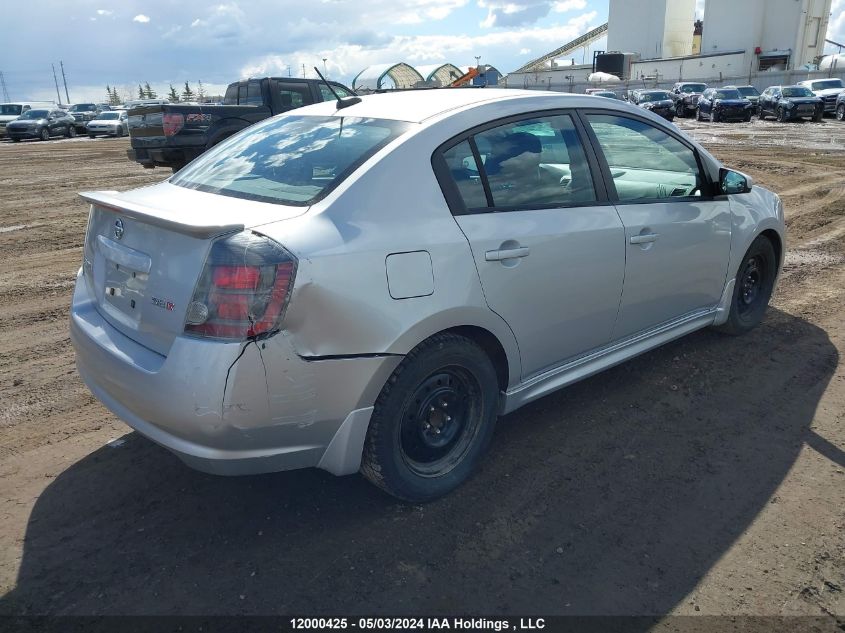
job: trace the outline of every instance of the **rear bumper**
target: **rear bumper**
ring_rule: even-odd
[[[154,167],[159,166],[180,168],[201,154],[205,148],[132,148],[126,151],[128,158],[147,167]]]
[[[233,475],[267,472],[316,466],[338,475],[357,472],[372,406],[382,385],[401,359],[395,356],[307,361],[298,356],[284,332],[263,341],[230,344],[177,336],[165,357],[126,337],[103,319],[90,298],[85,280],[80,274],[73,296],[69,332],[76,352],[78,372],[93,394],[114,414],[144,436],[171,451],[191,467],[214,474]]]

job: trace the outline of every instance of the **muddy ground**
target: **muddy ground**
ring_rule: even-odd
[[[501,419],[490,455],[478,475],[448,498],[422,507],[399,504],[356,476],[339,478],[314,470],[238,478],[220,478],[195,472],[115,419],[89,394],[76,373],[67,327],[71,287],[80,262],[87,210],[75,193],[95,189],[125,190],[167,177],[163,170],[147,171],[125,159],[126,139],[0,143],[0,581],[0,614],[350,613],[695,614],[845,615],[845,168],[845,125],[829,119],[820,124],[713,124],[680,122],[722,159],[783,196],[790,234],[785,271],[763,326],[743,338],[729,338],[710,331],[699,332],[537,402]]]

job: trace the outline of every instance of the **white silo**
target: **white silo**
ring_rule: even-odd
[[[634,3],[630,0],[610,0],[608,23],[608,51],[618,51],[628,53],[638,53],[642,59],[651,59],[691,55],[692,48],[696,0],[638,0]]]

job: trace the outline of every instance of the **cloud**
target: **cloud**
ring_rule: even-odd
[[[109,10],[101,9],[97,9],[96,13],[101,16],[108,16],[113,14],[113,12]]]
[[[478,5],[483,8],[488,8],[488,15],[480,24],[481,28],[502,27],[512,27],[532,24],[538,20],[547,16],[551,8],[551,3],[546,1],[528,0],[511,0],[507,1],[495,0],[479,0]]]
[[[559,0],[561,1],[554,2],[552,8],[555,13],[562,13],[574,10],[583,10],[586,6],[586,0]]]
[[[134,22],[143,23],[149,23],[151,19],[147,16],[143,14],[139,14],[134,17],[132,21]]]

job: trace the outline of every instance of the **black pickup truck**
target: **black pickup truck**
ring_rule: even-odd
[[[129,111],[129,129],[131,148],[127,152],[129,158],[148,168],[159,166],[171,167],[175,171],[224,139],[261,120],[298,107],[336,98],[321,80],[289,78],[261,78],[236,82],[228,85],[222,105],[169,104],[140,106]],[[341,98],[355,94],[347,88],[334,82],[329,82]]]

